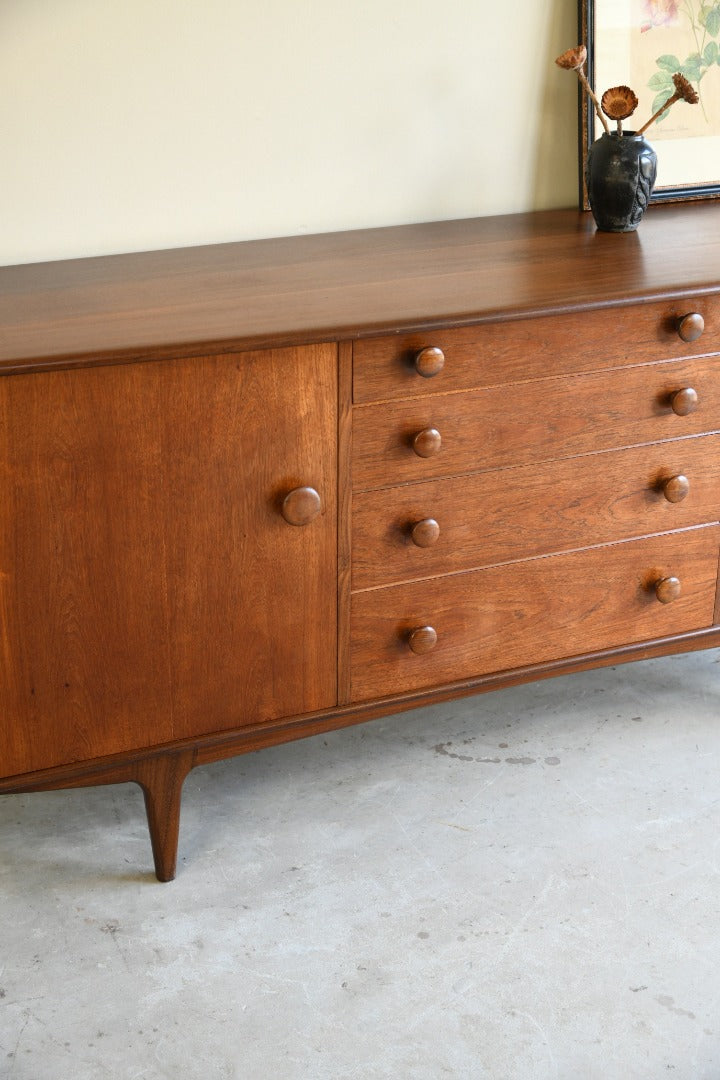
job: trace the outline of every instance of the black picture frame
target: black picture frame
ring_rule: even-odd
[[[578,40],[587,46],[587,78],[594,91],[599,94],[607,87],[596,88],[596,54],[598,46],[597,12],[604,0],[578,0]],[[678,202],[720,198],[720,176],[705,179],[700,177],[687,183],[668,185],[657,184],[651,197],[651,202]],[[589,146],[597,137],[595,113],[586,93],[579,87],[578,123],[579,127],[579,200],[581,209],[590,210],[584,176],[584,166]],[[651,132],[645,136],[652,141]]]

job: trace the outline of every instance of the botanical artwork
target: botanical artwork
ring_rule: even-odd
[[[700,108],[696,110],[668,113],[661,117],[653,135],[654,139],[720,135],[720,0],[641,0],[638,31],[633,37],[632,59],[635,81],[653,95],[650,106],[652,112],[656,111],[673,91],[672,75],[678,72],[684,75],[697,91]]]
[[[720,194],[720,0],[584,0],[591,8],[591,38],[587,44],[592,53],[592,85],[597,90],[623,85],[630,86],[639,99],[632,123],[639,127],[646,117],[653,115],[673,93],[674,79],[681,74],[697,95],[698,101],[694,108],[672,108],[654,122],[649,137],[657,148],[658,174],[654,197],[682,197],[686,189],[690,198],[702,194],[713,197]],[[603,127],[595,117],[588,133],[590,143],[602,134]]]

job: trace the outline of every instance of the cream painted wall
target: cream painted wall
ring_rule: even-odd
[[[361,0],[0,0],[0,264],[260,237],[519,211],[576,202],[576,81],[553,65],[553,57],[575,42],[576,0]]]

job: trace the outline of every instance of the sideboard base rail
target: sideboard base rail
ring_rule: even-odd
[[[161,883],[173,880],[176,872],[182,788],[186,777],[194,767],[406,710],[481,692],[486,692],[590,669],[720,646],[720,626],[673,637],[526,667],[486,676],[399,698],[377,700],[369,703],[197,738],[183,743],[76,764],[70,764],[0,780],[0,794],[19,794],[134,782],[143,790],[156,876]]]

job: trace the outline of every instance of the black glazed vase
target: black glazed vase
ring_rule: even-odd
[[[619,135],[615,132],[602,134],[589,148],[586,164],[586,183],[590,207],[599,230],[613,232],[635,231],[649,203],[657,172],[657,158],[654,150],[642,135],[629,131]]]

